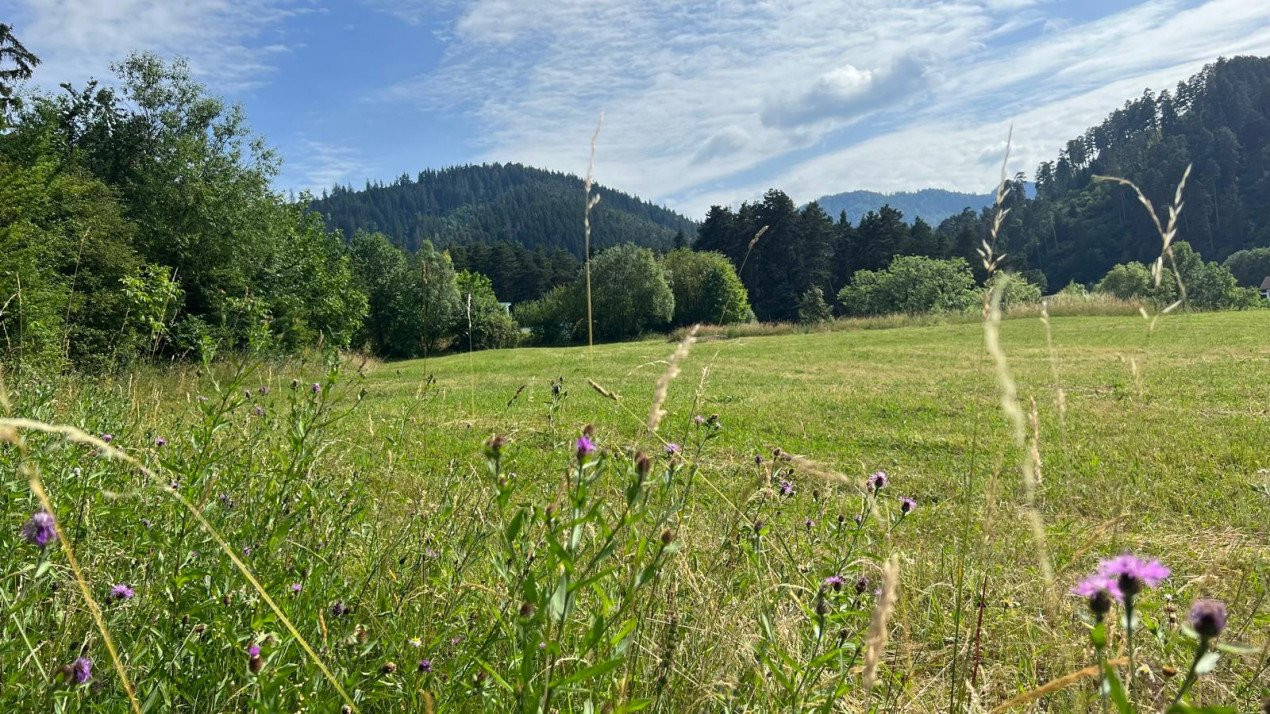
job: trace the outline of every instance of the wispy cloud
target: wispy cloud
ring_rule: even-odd
[[[106,78],[111,63],[137,51],[150,51],[167,56],[179,55],[188,59],[193,73],[219,91],[237,91],[258,85],[270,74],[272,57],[288,50],[288,44],[278,35],[281,23],[290,17],[318,9],[306,0],[2,0],[0,10],[10,17],[24,43],[44,60],[36,79],[53,78],[57,81],[81,82],[90,77]]]
[[[344,185],[376,174],[376,167],[369,164],[357,149],[346,145],[338,145],[306,138],[301,142],[298,150],[289,152],[290,160],[287,165],[286,177],[292,185],[284,187],[289,190],[308,191],[317,194],[338,184]]]
[[[1167,87],[1220,55],[1270,51],[1270,4],[1229,0],[1144,2],[1103,17],[1064,15],[1067,3],[1037,3],[1026,0],[941,0],[908,4],[878,0],[817,2],[719,0],[705,4],[666,0],[477,0],[462,5],[448,30],[448,49],[440,68],[392,85],[383,99],[471,117],[481,131],[480,159],[521,161],[576,172],[585,169],[587,138],[601,108],[607,113],[596,170],[606,181],[697,214],[716,199],[726,203],[760,193],[768,185],[786,187],[799,201],[850,188],[908,189],[931,185],[981,192],[996,179],[989,156],[1014,119],[1018,168],[1030,170],[1072,136],[1147,86]]]

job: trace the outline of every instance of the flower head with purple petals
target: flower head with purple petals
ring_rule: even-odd
[[[782,479],[779,484],[778,490],[781,496],[786,496],[786,497],[794,495],[795,491],[794,486],[790,481]]]
[[[827,588],[831,588],[836,591],[840,591],[845,583],[845,579],[840,575],[835,574],[826,578],[823,582],[823,586]]]
[[[580,461],[596,451],[596,447],[593,441],[587,435],[583,434],[578,439],[576,443],[576,451],[577,457]]]
[[[888,476],[886,472],[880,470],[875,472],[869,477],[868,484],[870,489],[876,493],[888,485]]]
[[[421,673],[428,673],[432,672],[433,667],[432,663],[430,659],[424,658],[419,661],[418,666],[418,671]]]
[[[117,601],[132,599],[135,594],[134,590],[127,585],[122,583],[112,586],[110,598]]]
[[[1122,597],[1116,580],[1099,575],[1092,575],[1082,580],[1071,590],[1072,594],[1085,598],[1092,613],[1099,621],[1111,610],[1112,598],[1118,599]]]
[[[114,439],[114,435],[110,433],[103,433],[100,438],[103,442],[107,443],[111,443]]]
[[[1201,599],[1194,603],[1189,613],[1189,623],[1202,639],[1209,639],[1218,635],[1224,630],[1227,622],[1227,610],[1225,604],[1219,601],[1210,599]]]
[[[673,457],[681,452],[682,448],[678,443],[670,442],[665,445],[664,450],[667,456]]]
[[[78,657],[68,668],[68,673],[72,681],[76,684],[86,684],[92,677],[92,660],[86,657]]]
[[[57,534],[53,517],[48,513],[42,510],[35,512],[22,528],[22,535],[28,542],[41,548],[45,547],[57,539]]]
[[[916,508],[917,504],[915,500],[908,497],[903,497],[900,502],[900,510],[902,514],[906,515],[912,512]]]
[[[154,445],[157,447],[162,447],[166,445],[168,441],[162,436],[157,436],[154,441]]]
[[[1147,561],[1127,553],[1112,559],[1105,560],[1100,563],[1098,575],[1115,580],[1121,598],[1127,601],[1147,587],[1153,588],[1169,576],[1171,571],[1158,560]]]

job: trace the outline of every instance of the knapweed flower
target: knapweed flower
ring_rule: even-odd
[[[1092,614],[1100,621],[1110,610],[1112,603],[1112,598],[1121,598],[1122,596],[1116,580],[1100,575],[1092,575],[1082,580],[1071,590],[1072,594],[1085,598]]]
[[[253,414],[259,417],[263,417],[265,414],[265,409],[259,405],[255,405],[253,408]]]
[[[428,673],[432,672],[433,667],[432,663],[430,659],[424,658],[419,661],[418,666],[418,672],[423,673]]]
[[[804,525],[807,530],[811,530],[814,527],[815,523],[812,519],[808,518],[804,521]]]
[[[302,584],[298,582],[290,584],[290,589],[292,593],[297,593],[301,592],[302,588]]]
[[[1157,587],[1159,583],[1170,575],[1170,570],[1158,560],[1145,561],[1131,554],[1124,554],[1115,558],[1101,562],[1098,573],[1102,577],[1115,579],[1121,597],[1126,600],[1133,597],[1147,587]]]
[[[311,392],[314,394],[318,394],[321,392],[322,388],[320,384],[315,382],[311,386]]]
[[[854,584],[854,589],[857,595],[861,595],[868,589],[869,581],[866,576],[861,575],[856,580]]]
[[[596,451],[596,447],[593,441],[584,433],[578,439],[576,443],[576,454],[579,461],[585,460],[588,456]]]
[[[107,443],[111,443],[114,439],[114,435],[110,433],[103,433],[100,438],[103,442]]]
[[[853,518],[854,523],[858,526],[862,524],[864,518],[864,514],[856,514]]]
[[[249,660],[248,665],[249,671],[253,674],[259,674],[263,667],[263,661],[261,657],[261,648],[257,645],[253,645],[248,648]]]
[[[900,509],[901,513],[906,515],[912,512],[916,507],[916,502],[913,498],[905,497],[900,500]]]
[[[135,594],[134,590],[127,585],[122,583],[112,586],[110,598],[117,601],[132,599]]]
[[[166,445],[168,441],[162,436],[157,436],[154,441],[154,445],[157,447],[162,447]]]
[[[790,481],[782,479],[779,484],[778,489],[779,494],[786,497],[794,495],[795,491],[794,486]]]
[[[827,588],[831,588],[835,591],[840,591],[845,583],[844,578],[840,575],[835,574],[826,578],[823,582],[823,586]]]
[[[68,666],[67,671],[69,678],[76,684],[84,684],[91,680],[92,676],[92,660],[86,657],[80,657]]]
[[[704,425],[706,421],[702,415],[696,415],[693,419],[695,425],[700,426]]]
[[[664,450],[666,455],[672,457],[680,453],[682,449],[678,443],[670,442],[665,445]]]
[[[57,539],[57,534],[52,515],[42,510],[35,512],[22,528],[22,535],[28,542],[41,548],[45,547]]]
[[[1219,601],[1210,599],[1200,599],[1193,604],[1189,613],[1189,621],[1193,629],[1199,634],[1202,639],[1208,639],[1218,636],[1224,629],[1227,622],[1227,612],[1225,604]]]
[[[879,470],[870,475],[868,482],[870,489],[876,493],[888,485],[888,477],[886,472]]]
[[[337,601],[330,607],[332,615],[339,617],[348,613],[348,607],[342,603]]]

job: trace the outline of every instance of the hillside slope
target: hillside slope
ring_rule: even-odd
[[[338,186],[311,205],[325,217],[329,227],[342,230],[347,237],[359,229],[381,231],[399,245],[413,251],[426,239],[436,244],[513,242],[528,248],[561,248],[579,257],[583,254],[583,181],[576,176],[510,163],[493,163],[422,171],[413,180],[406,174],[389,184],[368,184],[362,191]],[[594,187],[602,199],[592,213],[592,244],[595,249],[628,242],[663,249],[671,246],[679,230],[691,239],[697,226],[688,218],[633,196],[602,186]]]
[[[931,224],[937,224],[947,218],[962,212],[966,208],[977,210],[993,203],[993,194],[973,194],[929,188],[916,191],[904,191],[892,193],[858,190],[824,196],[815,200],[826,213],[835,218],[844,211],[851,222],[856,223],[868,212],[878,210],[886,204],[898,210],[910,221],[918,217]]]

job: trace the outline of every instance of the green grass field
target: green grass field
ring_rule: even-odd
[[[1079,601],[1066,591],[1102,559],[1127,551],[1161,559],[1174,570],[1159,590],[1142,595],[1136,694],[1144,712],[1164,708],[1191,651],[1177,625],[1195,597],[1221,597],[1232,613],[1225,640],[1252,645],[1254,652],[1227,656],[1197,685],[1195,702],[1251,709],[1267,694],[1267,569],[1270,559],[1270,311],[1168,315],[1150,335],[1141,317],[1054,317],[1050,349],[1039,319],[1005,320],[1001,336],[1024,409],[1037,409],[1041,472],[1036,504],[1048,547],[1042,552],[1028,524],[1019,460],[978,323],[699,341],[681,365],[658,436],[645,427],[656,384],[675,345],[656,340],[584,348],[494,351],[364,367],[313,396],[303,365],[264,365],[240,383],[225,375],[221,402],[207,376],[191,366],[117,381],[11,384],[14,415],[82,426],[167,473],[243,557],[361,709],[374,711],[556,708],[630,710],[980,711],[1096,661]],[[38,468],[98,596],[126,577],[138,595],[104,610],[143,705],[198,711],[289,709],[317,700],[334,712],[341,698],[195,522],[137,472],[43,436],[29,436],[31,453],[5,452],[6,553],[27,553],[6,565],[0,701],[22,710],[39,705],[125,711],[128,703],[61,558],[47,568],[16,535],[34,508],[20,466]],[[898,597],[872,691],[860,684],[882,562],[898,562]],[[91,649],[101,689],[59,687],[52,670],[75,650]],[[1043,711],[1088,711],[1101,707],[1093,678],[1042,697]],[[637,448],[659,457],[636,507],[622,507]],[[575,477],[573,442],[587,423],[605,457]],[[862,596],[837,595],[820,584],[832,574],[871,581]],[[481,453],[493,433],[509,438],[494,474]],[[876,469],[889,473],[890,485],[872,499],[864,481]],[[263,641],[267,666],[253,675],[246,647]],[[662,456],[666,441],[684,446],[673,461]],[[901,517],[901,496],[916,499],[916,510]],[[352,606],[352,617],[330,614],[336,602]],[[812,461],[772,459],[776,448]],[[720,428],[693,422],[717,414]]]

